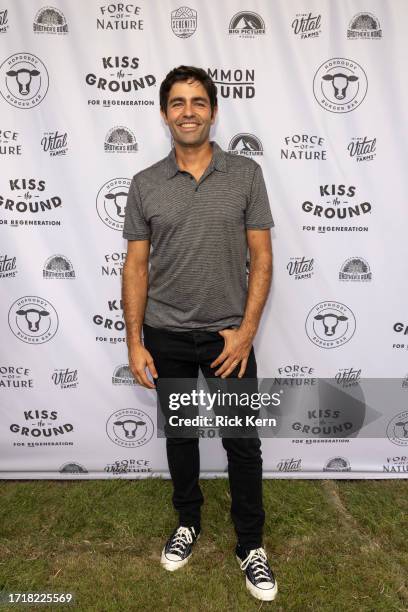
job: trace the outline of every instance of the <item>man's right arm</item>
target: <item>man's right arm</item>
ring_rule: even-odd
[[[151,355],[142,344],[141,336],[147,298],[148,284],[148,268],[150,248],[150,240],[128,240],[127,257],[123,268],[122,283],[122,297],[126,327],[126,333],[129,356],[129,366],[138,383],[148,388],[155,388],[154,384],[147,378],[146,371],[146,366],[153,377],[157,378],[157,372]]]

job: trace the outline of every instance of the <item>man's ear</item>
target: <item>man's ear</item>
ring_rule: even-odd
[[[162,110],[160,110],[160,113],[162,117],[166,124],[167,126],[168,124],[167,117],[165,112]]]
[[[218,110],[218,108],[216,105],[213,110],[212,116],[211,119],[211,125],[214,124]]]

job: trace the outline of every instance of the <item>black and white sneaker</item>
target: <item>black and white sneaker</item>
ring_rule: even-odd
[[[236,551],[236,556],[241,568],[246,574],[246,586],[250,593],[256,598],[265,601],[272,601],[275,597],[278,591],[277,583],[269,564],[265,550],[262,548],[247,550],[237,544]]]
[[[196,533],[196,529],[192,527],[179,526],[171,535],[162,551],[161,560],[161,564],[167,571],[174,571],[184,566],[188,561],[192,554],[192,549],[195,542],[200,536],[200,532]]]

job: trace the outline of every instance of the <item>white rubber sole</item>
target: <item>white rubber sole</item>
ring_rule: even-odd
[[[162,551],[161,558],[161,563],[162,567],[168,571],[175,571],[181,568],[186,565],[192,556],[192,551],[189,556],[182,560],[178,561],[172,561],[167,559],[165,555],[165,546]],[[201,534],[198,534],[196,541],[199,539]]]
[[[273,588],[268,590],[256,588],[250,581],[246,576],[246,586],[251,595],[256,598],[263,601],[273,601],[278,593],[278,588],[276,580]],[[237,560],[240,567],[242,562],[240,558],[236,555]]]

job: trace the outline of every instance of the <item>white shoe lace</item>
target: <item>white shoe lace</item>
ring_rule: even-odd
[[[251,561],[253,565],[253,572],[256,579],[258,581],[265,579],[266,581],[271,582],[271,578],[268,571],[267,560],[267,556],[265,550],[262,548],[258,548],[256,549],[252,549],[247,557],[242,561],[240,566],[242,570],[246,570],[246,569]]]
[[[170,547],[168,552],[177,552],[181,554],[183,553],[183,549],[187,543],[190,544],[193,542],[193,537],[190,528],[186,527],[180,526],[176,531],[172,539],[172,543]]]

